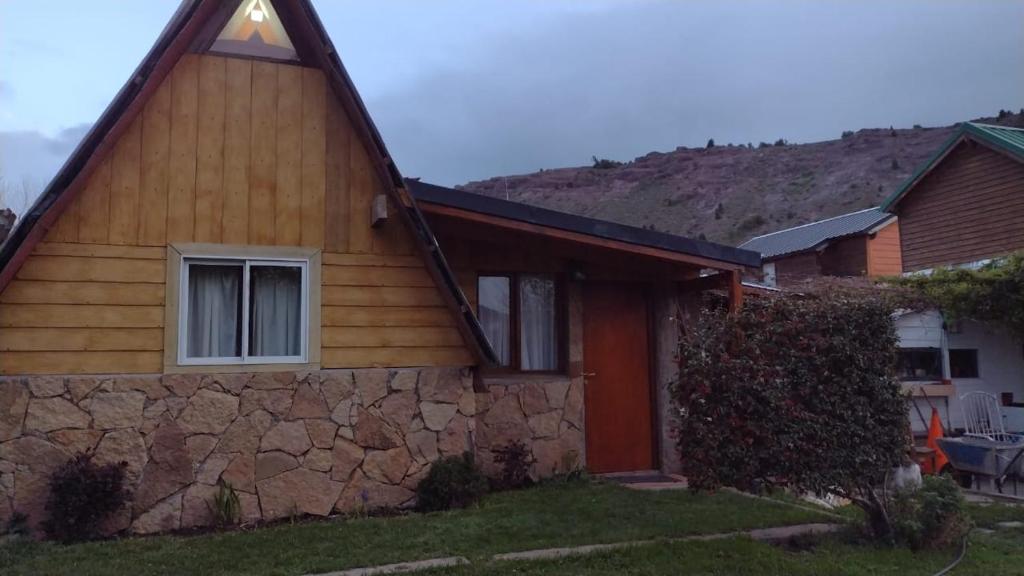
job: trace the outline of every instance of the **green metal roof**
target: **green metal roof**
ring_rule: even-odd
[[[965,138],[971,138],[998,148],[1024,162],[1024,129],[969,122],[960,125],[959,129],[891,195],[881,204],[880,209],[889,211],[915,186],[918,181],[956,145]]]

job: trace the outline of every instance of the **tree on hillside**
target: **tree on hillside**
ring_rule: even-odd
[[[706,145],[706,149],[710,149],[715,147],[715,143],[713,138],[709,139]]]

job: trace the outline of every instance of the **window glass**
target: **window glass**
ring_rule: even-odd
[[[182,272],[183,283],[180,295],[179,361],[191,364],[216,364],[272,362],[301,362],[306,358],[307,310],[306,262],[231,259],[184,258]]]
[[[899,350],[898,363],[898,374],[901,380],[942,380],[942,372],[941,351],[937,348],[905,348]]]
[[[302,318],[301,302],[302,278],[301,268],[294,266],[277,266],[253,265],[250,269],[250,287],[249,294],[250,302],[249,355],[269,357],[301,356]]]
[[[978,351],[975,349],[949,349],[950,371],[951,378],[979,378],[978,361]]]
[[[555,282],[551,277],[525,275],[520,277],[519,288],[520,332],[520,366],[522,370],[554,370],[558,368],[557,324]]]
[[[506,276],[481,276],[478,280],[478,315],[483,331],[496,354],[500,365],[507,366],[511,363],[511,317],[510,278]]]
[[[242,287],[243,268],[242,264],[190,264],[188,270],[188,311],[186,347],[188,357],[193,358],[241,357]]]

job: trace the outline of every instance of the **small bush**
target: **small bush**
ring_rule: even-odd
[[[236,492],[230,483],[221,480],[218,484],[219,488],[218,492],[215,496],[211,508],[216,525],[221,526],[232,526],[238,523],[241,509],[240,501]]]
[[[42,526],[49,537],[64,543],[94,539],[100,536],[99,529],[102,522],[125,505],[130,495],[125,486],[125,472],[128,465],[124,462],[99,466],[93,462],[91,454],[79,454],[58,468],[51,477],[49,495],[46,505],[47,519]]]
[[[440,459],[432,465],[427,475],[417,487],[417,508],[422,511],[435,511],[466,507],[474,503],[487,492],[487,481],[477,465],[472,454],[467,452],[459,456],[452,456]]]
[[[513,441],[503,448],[495,450],[494,463],[501,465],[501,474],[493,481],[497,488],[506,490],[522,488],[532,484],[529,473],[531,465],[536,461],[525,444],[519,441]]]
[[[715,143],[713,138],[711,139],[709,139],[706,145],[706,149],[710,149],[715,147]]]
[[[9,518],[0,535],[13,536],[21,537],[30,535],[30,531],[28,523],[28,517],[25,513],[16,511]]]
[[[841,138],[844,139],[854,136],[854,131],[850,130],[846,130],[841,133]]]
[[[959,545],[971,526],[963,496],[955,481],[947,476],[925,476],[921,487],[915,490],[906,490],[898,492],[894,499],[892,514],[895,534],[898,543],[906,545],[915,550],[925,548],[939,549]]]

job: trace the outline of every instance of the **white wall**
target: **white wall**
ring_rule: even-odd
[[[961,429],[964,425],[959,399],[961,395],[973,391],[983,391],[993,394],[998,398],[1002,392],[1013,392],[1015,402],[1024,402],[1024,345],[1004,329],[998,326],[970,321],[963,321],[958,330],[950,332],[944,331],[942,315],[935,310],[899,316],[895,322],[899,338],[899,346],[907,348],[941,348],[943,352],[943,375],[949,378],[948,349],[978,349],[978,378],[965,378],[951,379],[955,392],[947,401],[943,398],[931,398],[931,403],[921,397],[915,400],[925,419],[929,419],[932,405],[936,407],[944,423]],[[1024,431],[1024,408],[1003,407],[1002,411],[1009,431]],[[909,414],[913,430],[922,431],[928,429],[912,406]]]
[[[960,378],[951,380],[956,388],[957,396],[973,391],[983,391],[996,395],[998,399],[1001,393],[1013,392],[1015,402],[1024,402],[1024,346],[1006,330],[998,326],[970,321],[963,321],[959,331],[948,332],[947,337],[948,349],[978,349],[978,378],[972,379]],[[1009,431],[1024,431],[1024,409],[1003,407],[1003,414],[1007,419],[1006,426]],[[954,426],[963,426],[958,399],[955,402]]]

